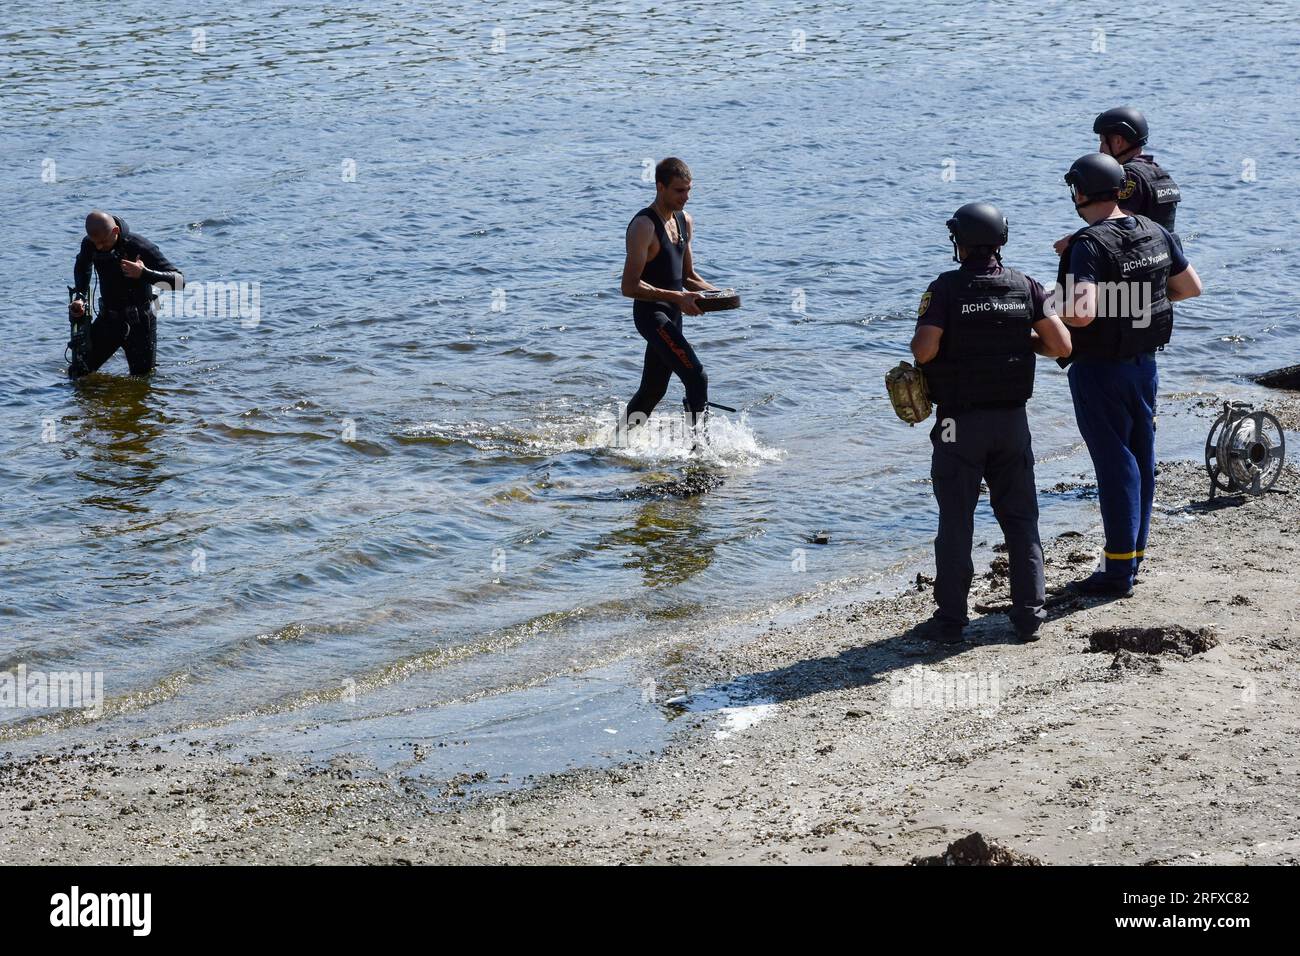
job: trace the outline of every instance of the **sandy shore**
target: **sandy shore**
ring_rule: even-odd
[[[998,607],[1007,589],[998,562],[977,581],[972,601],[982,608],[963,645],[942,649],[910,635],[932,608],[924,588],[881,600],[842,604],[794,627],[768,627],[724,649],[686,645],[646,662],[665,684],[698,687],[692,699],[751,697],[751,706],[727,711],[690,707],[669,750],[620,769],[559,774],[525,790],[460,803],[341,759],[319,768],[268,757],[239,763],[196,743],[159,747],[123,740],[0,761],[0,863],[203,863],[672,862],[905,863],[975,831],[1045,863],[1300,863],[1300,625],[1296,567],[1300,557],[1300,470],[1289,466],[1277,487],[1291,492],[1205,504],[1208,484],[1200,463],[1162,463],[1153,536],[1134,598],[1108,602],[1062,601],[1036,645],[1017,645]],[[1099,540],[1073,531],[1047,544],[1049,587],[1091,571]],[[1299,402],[1271,403],[1289,429],[1300,427]],[[1128,640],[1152,653],[1108,648]]]

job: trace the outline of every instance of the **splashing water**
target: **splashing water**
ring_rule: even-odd
[[[646,463],[663,463],[688,462],[721,466],[755,465],[782,460],[785,452],[762,444],[750,426],[746,412],[734,419],[711,411],[706,424],[697,431],[688,425],[683,414],[659,413],[651,416],[645,424],[629,430],[620,427],[620,416],[623,410],[621,406],[613,412],[603,412],[596,420],[598,428],[586,440],[584,447],[610,450],[623,457]]]
[[[480,451],[526,455],[560,455],[576,451],[608,452],[642,464],[692,463],[721,466],[750,466],[782,460],[784,451],[763,444],[753,430],[745,412],[734,418],[711,411],[706,425],[697,432],[688,425],[682,413],[662,412],[653,415],[644,425],[628,430],[620,426],[622,405],[595,413],[542,421],[502,422],[422,423],[408,428],[402,436],[409,441],[432,441],[442,444],[465,443]]]

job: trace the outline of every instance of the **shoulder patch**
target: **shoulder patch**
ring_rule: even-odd
[[[932,296],[931,292],[928,290],[922,295],[917,314],[919,318],[924,316],[930,304]]]
[[[1136,188],[1136,180],[1129,177],[1117,195],[1120,200],[1126,200],[1132,197]]]

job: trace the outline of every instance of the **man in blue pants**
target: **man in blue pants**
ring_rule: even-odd
[[[1127,177],[1122,166],[1110,155],[1095,153],[1077,159],[1066,175],[1077,214],[1088,224],[1073,235],[1062,256],[1057,280],[1063,321],[1073,329],[1068,377],[1078,425],[1096,469],[1105,541],[1102,565],[1093,575],[1069,585],[1076,594],[1129,596],[1145,551],[1154,495],[1155,474],[1154,419],[1158,382],[1155,352],[1169,343],[1173,325],[1172,302],[1200,295],[1201,281],[1168,230],[1144,217],[1128,215],[1119,208],[1118,197]]]

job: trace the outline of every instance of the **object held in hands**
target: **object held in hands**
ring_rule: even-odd
[[[84,308],[80,316],[73,315],[69,308],[70,337],[65,353],[65,358],[69,363],[69,371],[73,377],[78,377],[88,371],[88,361],[91,349],[90,329],[94,318],[90,299],[72,287],[68,287],[70,304],[74,302],[80,302]]]
[[[906,361],[902,361],[899,365],[888,372],[885,377],[886,389],[894,410],[900,419],[913,426],[931,416],[932,407],[923,371]]]
[[[732,289],[704,291],[697,293],[697,304],[702,312],[709,312],[738,309],[741,303],[739,294]]]

